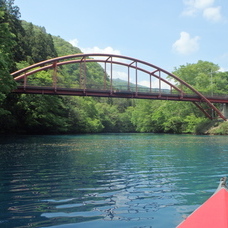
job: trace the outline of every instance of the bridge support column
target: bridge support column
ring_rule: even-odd
[[[228,120],[228,104],[227,103],[223,103],[225,104],[222,104],[222,113]]]

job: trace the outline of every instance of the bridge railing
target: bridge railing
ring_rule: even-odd
[[[90,84],[88,83],[83,85],[83,86],[78,83],[67,83],[69,84],[63,83],[58,83],[54,88],[52,81],[41,81],[37,82],[36,80],[27,80],[25,84],[24,78],[20,80],[16,81],[18,87],[24,87],[24,89],[34,87],[40,87],[44,88],[45,87],[49,88],[51,87],[54,89],[58,88],[75,89],[83,89],[87,90],[89,89],[98,90],[103,91],[101,90],[107,91],[107,90],[111,91],[122,92],[135,92],[150,93],[171,94],[180,94],[178,91],[169,89],[155,88],[143,87],[135,85],[131,86],[125,85],[112,85],[111,87],[110,82],[108,85],[104,86],[102,83],[98,84]]]
[[[33,86],[36,87],[40,86],[45,87],[62,88],[77,89],[86,89],[103,90],[108,91],[106,90],[121,92],[136,92],[149,93],[170,94],[176,94],[174,95],[180,94],[180,92],[176,90],[172,89],[168,89],[148,87],[143,86],[134,84],[128,85],[128,83],[126,80],[126,85],[110,84],[110,82],[109,80],[105,86],[104,83],[96,83],[96,84],[88,82],[80,85],[79,80],[80,79],[77,79],[73,81],[65,82],[64,79],[58,78],[58,82],[54,87],[52,78],[51,77],[47,78],[37,78],[35,74],[33,76],[21,78],[21,79],[16,81],[18,87],[24,86],[24,88]],[[215,93],[211,94],[202,94],[206,97],[210,99],[211,98],[219,98],[223,97],[224,99],[228,99],[228,95],[226,94],[218,94]],[[187,96],[191,96],[196,94],[194,92],[190,90],[186,90],[186,91],[183,95],[187,97]]]
[[[63,81],[60,79],[57,84],[56,86],[60,88],[67,88],[84,89],[88,89],[109,90],[115,90],[124,91],[141,92],[152,93],[173,94],[179,94],[179,92],[175,90],[172,89],[156,88],[151,87],[151,88],[143,86],[138,85],[134,85],[128,86],[126,81],[126,85],[120,85],[116,84],[110,85],[110,82],[106,84],[106,86],[105,87],[103,83],[97,84],[92,83],[88,83],[81,85],[79,83],[76,79],[73,83],[72,81],[67,83]],[[23,78],[17,81],[16,82],[18,86],[25,86],[23,87],[30,86],[40,86],[53,87],[53,82],[51,79],[49,80],[36,79],[35,77],[31,77],[26,80]],[[226,94],[219,94],[215,93],[211,94],[207,94],[203,93],[204,96],[208,97],[212,97],[216,98],[223,97],[228,99],[228,95]],[[185,95],[193,95],[194,93],[190,90],[186,91]]]
[[[217,99],[221,98],[228,99],[228,95],[227,94],[217,93],[212,94],[204,93],[202,94],[209,99],[212,98],[219,98]]]

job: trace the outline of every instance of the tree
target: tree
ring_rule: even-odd
[[[32,23],[27,23],[29,22],[22,21],[22,25],[24,30],[24,36],[20,38],[25,41],[25,45],[23,47],[25,55],[25,58],[22,60],[26,60],[31,64],[46,60],[47,59],[57,57],[57,54],[51,34],[47,34],[45,28],[43,27],[34,26]]]
[[[9,29],[10,31],[13,35],[11,39],[12,43],[9,47],[11,52],[11,57],[14,62],[22,61],[24,58],[24,51],[25,43],[23,37],[25,36],[23,26],[22,28],[21,21],[18,19],[20,18],[20,14],[19,7],[14,5],[14,0],[1,0],[1,5],[3,6],[5,13],[5,19],[9,25]],[[11,72],[15,71],[16,70],[16,66],[15,64],[11,66],[10,71]]]
[[[136,129],[136,131],[143,132],[162,132],[162,125],[158,123],[162,122],[163,123],[164,122],[160,119],[163,119],[162,113],[161,111],[158,115],[158,109],[162,103],[159,101],[141,100],[136,102],[136,105],[133,111],[131,120]]]
[[[223,94],[227,95],[228,89],[228,72],[217,72],[213,74],[211,80],[211,87],[212,85],[211,93],[214,94],[222,95]]]
[[[103,126],[100,120],[98,111],[94,102],[93,98],[70,97],[65,97],[64,100],[68,107],[68,121],[69,127],[68,131],[71,133],[94,133],[101,132],[103,128]]]
[[[195,88],[197,90],[205,94],[210,94],[212,90],[213,86],[213,75],[218,73],[219,67],[219,66],[213,63],[206,61],[199,60],[198,62],[194,64],[190,64],[182,65],[177,69],[176,67],[173,73]]]
[[[31,94],[22,94],[17,96],[17,101],[14,96],[13,101],[8,101],[15,103],[9,109],[13,114],[14,112],[13,118],[16,122],[16,127],[19,131],[29,133],[45,134],[50,133],[65,133],[68,129],[68,117],[67,108],[62,97],[56,96],[35,95]]]
[[[8,93],[14,88],[15,84],[12,77],[10,75],[10,70],[14,68],[14,64],[13,57],[12,48],[15,44],[14,39],[13,41],[14,35],[10,29],[10,24],[7,10],[7,6],[5,1],[1,1],[0,4],[0,105],[2,106],[2,104]],[[0,111],[0,115],[3,115],[8,113],[6,110],[1,107]]]

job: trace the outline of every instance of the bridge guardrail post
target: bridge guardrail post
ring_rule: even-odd
[[[24,86],[24,90],[26,90],[27,82],[27,76],[25,71],[24,81],[24,85],[22,86]]]
[[[54,62],[53,65],[54,70],[52,79],[53,81],[53,86],[56,93],[57,87],[57,62]]]

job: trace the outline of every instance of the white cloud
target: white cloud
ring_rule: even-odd
[[[214,0],[185,0],[183,1],[186,6],[186,8],[183,12],[182,14],[188,16],[195,16],[195,14],[201,10],[203,10],[208,7],[212,6],[214,2]]]
[[[119,55],[121,54],[119,50],[116,50],[109,46],[110,47],[102,48],[104,49],[94,46],[96,47],[88,48],[82,48],[80,49],[84,52],[82,53],[100,53],[111,54],[115,54]]]
[[[180,38],[172,45],[174,51],[180,54],[182,54],[187,55],[195,52],[198,51],[199,47],[199,41],[200,37],[198,36],[196,36],[192,38],[190,37],[189,33],[185,32],[181,32],[180,34]]]
[[[228,71],[224,68],[222,67],[217,71],[221,72],[225,72]]]
[[[79,46],[79,42],[78,39],[73,39],[68,42],[70,43],[74,46],[80,48],[82,52],[86,54],[91,53],[99,53],[112,54],[121,55],[121,52],[119,50],[115,50],[115,49],[109,46],[104,48],[100,48],[96,46],[91,48],[90,47],[84,48]]]
[[[73,45],[74,47],[78,47],[78,45],[79,41],[76,39],[72,39],[74,40],[70,40],[69,43]]]
[[[220,10],[221,12],[221,7],[217,6],[219,7],[212,7],[206,8],[203,12],[203,17],[210,21],[215,22],[221,21],[222,19],[221,13]]]
[[[197,9],[203,9],[211,6],[212,4],[213,6],[214,0],[187,0],[189,1],[184,1],[192,7],[196,8]]]
[[[218,22],[222,20],[221,9],[221,7],[220,6],[214,7],[216,6],[213,6],[215,0],[183,0],[183,2],[186,7],[182,13],[182,15],[187,16],[196,16],[196,14],[200,14],[207,20],[214,22]]]
[[[183,17],[184,16],[194,16],[195,15],[197,10],[193,8],[189,8],[185,10],[182,12]]]

